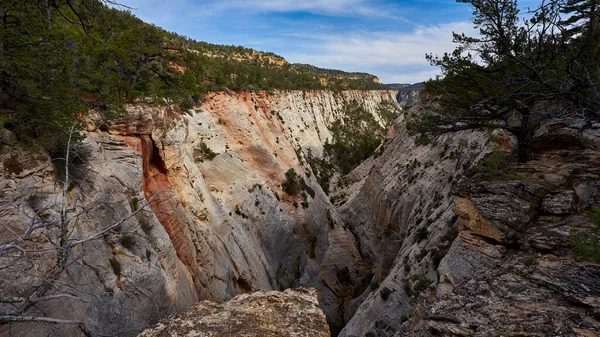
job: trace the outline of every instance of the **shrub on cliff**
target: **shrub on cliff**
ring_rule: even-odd
[[[282,183],[282,187],[283,191],[289,195],[296,195],[300,192],[301,188],[301,186],[299,182],[299,178],[294,168],[290,168],[285,174],[286,180]]]
[[[571,232],[571,244],[576,255],[582,259],[600,263],[600,207],[593,207],[589,213],[589,217],[595,227],[591,232]]]
[[[345,104],[343,111],[343,117],[335,121],[330,128],[332,135],[332,142],[326,141],[324,148],[328,155],[332,158],[333,162],[340,170],[343,174],[347,174],[369,157],[371,156],[380,144],[385,130],[369,112],[365,109],[363,105],[355,101],[352,101]]]

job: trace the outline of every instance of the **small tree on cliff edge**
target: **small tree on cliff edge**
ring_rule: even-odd
[[[597,118],[600,102],[591,94],[596,89],[598,66],[582,59],[583,46],[574,42],[570,35],[563,34],[561,17],[562,1],[542,2],[538,8],[527,12],[528,18],[520,18],[516,0],[456,0],[462,3],[469,3],[473,9],[473,23],[479,30],[479,37],[469,37],[464,34],[454,34],[454,42],[458,44],[455,50],[440,57],[429,54],[427,58],[431,64],[440,67],[444,77],[426,82],[426,88],[440,104],[440,114],[424,117],[412,126],[419,132],[439,133],[486,127],[503,128],[516,135],[519,144],[518,148],[519,160],[524,161],[531,159],[530,143],[534,127],[531,117],[533,108],[544,102],[551,102]]]
[[[89,336],[98,334],[89,330],[84,321],[70,318],[53,317],[52,312],[48,313],[43,311],[40,306],[51,301],[64,300],[83,300],[80,295],[91,295],[80,288],[81,284],[74,283],[72,273],[78,268],[85,268],[82,262],[86,252],[85,245],[110,235],[118,235],[120,229],[130,220],[147,211],[151,202],[160,197],[158,193],[146,201],[140,202],[136,200],[135,209],[128,215],[112,223],[101,224],[97,221],[87,225],[98,229],[79,237],[81,224],[89,212],[107,202],[96,196],[99,201],[88,204],[82,188],[73,183],[73,169],[88,169],[84,162],[79,168],[74,165],[74,158],[82,144],[72,144],[75,126],[70,128],[65,158],[60,158],[63,164],[64,176],[56,180],[58,191],[54,197],[47,198],[53,202],[46,207],[36,205],[39,197],[30,188],[25,188],[23,192],[5,199],[0,199],[0,226],[8,230],[2,231],[9,234],[0,236],[0,278],[18,280],[0,291],[0,335],[4,325],[15,323],[31,323],[65,325],[76,325]],[[6,223],[4,216],[18,208],[29,220],[24,224]],[[110,262],[116,274],[120,273],[120,264],[111,258]],[[128,246],[126,236],[121,236],[121,245]]]

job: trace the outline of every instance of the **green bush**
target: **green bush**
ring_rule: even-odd
[[[202,142],[200,142],[198,148],[194,150],[195,154],[195,157],[201,161],[203,161],[203,159],[213,160],[218,154],[213,151],[208,147],[206,143]]]
[[[329,184],[330,186],[330,181],[334,173],[334,167],[328,158],[315,158],[310,155],[307,157],[307,161],[310,166],[315,174],[316,179],[318,183],[321,187],[324,192],[328,195],[330,193]]]
[[[595,227],[591,232],[571,232],[571,244],[574,250],[576,256],[584,260],[600,263],[600,207],[593,207],[591,211],[588,214],[590,220],[594,223]]]
[[[430,288],[433,283],[433,281],[429,279],[426,275],[422,274],[410,275],[410,284],[404,289],[410,297],[410,302],[415,304],[418,299],[426,290]]]
[[[378,115],[382,117],[386,127],[389,127],[398,116],[402,113],[402,109],[396,103],[389,101],[382,101],[377,107],[377,111]]]
[[[426,225],[422,225],[422,226],[418,228],[416,232],[415,239],[417,243],[422,241],[427,238],[429,233]]]
[[[132,212],[134,212],[138,210],[140,205],[140,202],[138,197],[137,196],[133,196],[132,198],[131,196],[131,206]]]
[[[600,228],[600,207],[592,207],[592,209],[588,214],[589,217],[592,222],[596,225],[599,230]]]
[[[431,144],[432,141],[430,137],[426,134],[421,134],[417,139],[415,142],[417,146],[425,146]]]
[[[181,109],[181,110],[185,111],[190,110],[194,108],[194,102],[192,98],[188,96],[181,101],[179,105]]]
[[[283,191],[289,195],[296,195],[300,192],[301,188],[301,186],[299,182],[299,177],[294,168],[291,168],[285,173],[286,179],[282,184],[282,187]]]
[[[344,105],[343,118],[335,121],[331,126],[332,140],[331,144],[328,139],[324,146],[326,152],[343,174],[347,174],[373,154],[381,142],[385,130],[365,108],[364,106],[356,101],[352,101]]]
[[[509,175],[510,171],[508,169],[510,163],[514,161],[510,154],[505,153],[498,150],[493,150],[484,157],[478,164],[475,168],[474,173],[480,177],[485,180],[505,178],[506,179],[510,177],[518,177],[515,175]]]

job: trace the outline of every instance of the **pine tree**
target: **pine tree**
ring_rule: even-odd
[[[571,55],[571,69],[572,77],[579,83],[580,91],[584,93],[587,100],[593,102],[596,106],[600,106],[600,88],[597,87],[600,83],[600,67],[597,62],[600,56],[600,27],[599,23],[600,15],[600,0],[564,0],[560,7],[562,12],[567,18],[559,22],[559,26],[563,31],[565,38],[569,40]]]
[[[600,117],[600,96],[597,89],[598,78],[597,47],[599,40],[588,33],[582,33],[580,38],[573,40],[561,33],[560,2],[542,2],[538,8],[527,13],[523,22],[515,0],[457,0],[463,3],[469,3],[473,9],[473,22],[480,33],[478,37],[454,34],[454,40],[458,45],[455,50],[440,57],[431,55],[427,56],[432,65],[440,67],[444,77],[427,82],[427,88],[441,105],[440,115],[427,116],[413,126],[416,131],[437,133],[486,127],[506,129],[517,137],[520,161],[528,161],[532,156],[529,146],[534,126],[531,116],[535,108],[547,102],[580,112],[589,117]],[[573,28],[581,26],[581,21],[575,21]]]
[[[565,27],[565,34],[571,37],[584,33],[588,34],[598,30],[598,21],[600,14],[600,0],[565,0],[563,4],[561,4],[561,12],[564,13],[567,18],[561,21],[559,25]]]

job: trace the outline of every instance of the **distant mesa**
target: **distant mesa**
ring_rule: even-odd
[[[409,84],[394,83],[390,84],[383,84],[386,86],[390,89],[394,90],[411,91],[421,91],[425,89],[425,85],[424,82],[417,82],[419,83]]]
[[[399,103],[404,106],[409,106],[414,104],[417,102],[425,88],[425,84],[422,82],[411,84],[401,84],[397,83],[391,84],[383,84],[388,88],[394,90],[398,90],[398,93],[396,94],[396,98]]]

